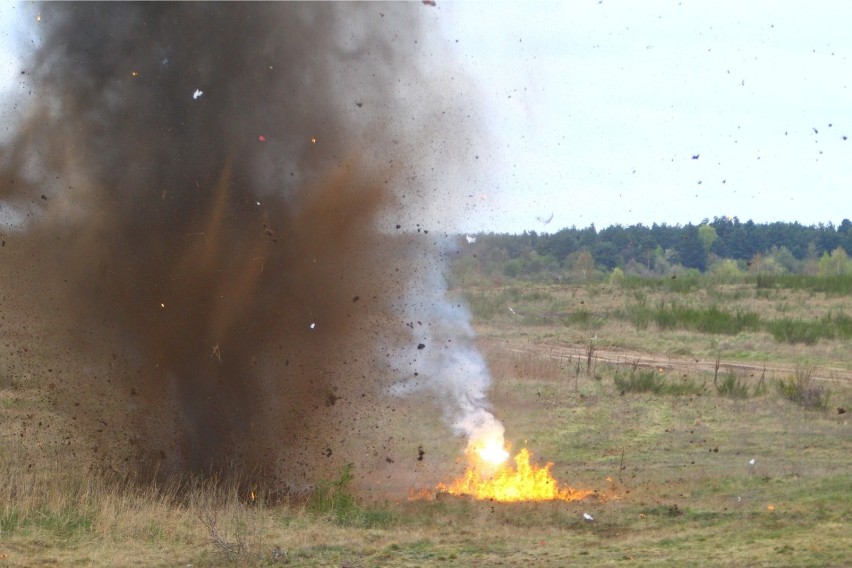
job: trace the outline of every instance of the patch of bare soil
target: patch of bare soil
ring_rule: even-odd
[[[716,359],[662,355],[654,353],[608,347],[599,347],[595,344],[593,354],[596,362],[682,373],[714,373],[716,369]],[[564,360],[579,358],[584,359],[588,356],[589,345],[580,345],[557,342],[533,343],[523,340],[490,339],[482,338],[483,342],[510,352]],[[754,363],[726,361],[722,360],[718,371],[759,376],[765,373],[767,377],[780,377],[796,374],[795,366],[771,363]],[[811,375],[814,379],[826,382],[852,383],[852,371],[834,367],[815,367]]]

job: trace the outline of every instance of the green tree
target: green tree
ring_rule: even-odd
[[[721,259],[710,266],[710,272],[719,282],[728,283],[733,283],[741,280],[743,273],[739,268],[737,262],[732,259]]]
[[[690,224],[683,228],[680,239],[676,246],[681,263],[687,268],[695,268],[701,271],[706,270],[707,258],[707,252],[699,239],[699,228]]]
[[[779,267],[783,268],[782,272],[789,272],[793,273],[798,271],[801,263],[795,257],[791,251],[786,246],[780,246],[780,247],[773,245],[770,249],[766,256],[772,259]]]
[[[515,278],[519,276],[523,271],[523,265],[522,260],[518,258],[513,258],[504,262],[502,270],[504,275],[510,278]]]
[[[698,227],[698,238],[705,252],[709,252],[714,242],[719,238],[715,228],[705,222],[705,223]]]
[[[848,273],[852,273],[852,262],[849,258],[844,249],[838,246],[831,254],[825,251],[819,261],[818,268],[818,276],[828,276],[843,275]]]
[[[591,253],[587,250],[581,250],[570,255],[565,259],[571,271],[579,276],[584,280],[588,280],[595,272],[595,260]]]

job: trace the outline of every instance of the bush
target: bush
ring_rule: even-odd
[[[354,478],[354,465],[350,463],[344,466],[339,477],[333,480],[319,482],[306,505],[307,510],[318,515],[329,516],[338,524],[346,526],[355,526],[368,528],[388,526],[394,521],[394,515],[389,511],[366,509],[358,505],[354,496],[347,491],[347,487]]]
[[[474,317],[483,320],[492,320],[497,314],[509,313],[507,303],[510,299],[511,295],[505,291],[498,294],[483,292],[468,292],[464,294],[465,299]]]
[[[653,314],[653,318],[661,329],[673,329],[677,328],[695,330],[703,333],[716,334],[734,335],[746,330],[754,330],[759,328],[760,320],[758,314],[748,311],[737,310],[733,312],[722,309],[715,305],[705,309],[688,307],[673,302],[667,306],[661,303]]]
[[[613,378],[616,387],[622,392],[651,392],[658,394],[665,388],[665,381],[663,377],[652,370],[637,372],[635,368],[626,376],[622,376],[617,371]]]
[[[812,323],[800,319],[778,318],[766,324],[767,329],[776,341],[792,344],[797,343],[802,343],[806,345],[814,345],[820,337],[825,335]]]
[[[582,309],[577,310],[573,311],[567,316],[565,321],[566,325],[570,325],[574,324],[581,325],[588,325],[592,318],[592,314],[588,310]]]
[[[794,290],[802,290],[814,292],[821,292],[832,296],[852,294],[852,274],[847,274],[824,276],[817,276],[802,274],[759,274],[756,278],[756,289],[763,289],[784,288]]]
[[[653,318],[654,310],[646,306],[644,301],[640,301],[639,303],[628,308],[626,312],[622,312],[620,315],[629,321],[635,326],[637,330],[646,330]]]
[[[616,388],[623,393],[630,392],[651,392],[655,394],[683,395],[690,394],[695,394],[701,391],[701,387],[690,381],[685,380],[678,383],[672,383],[666,380],[665,376],[653,370],[648,370],[638,371],[634,367],[627,376],[623,376],[617,371],[613,378]]]
[[[741,381],[737,375],[731,371],[729,371],[722,377],[721,381],[715,384],[718,395],[732,398],[748,398],[749,394],[748,385]]]
[[[807,365],[800,364],[795,367],[794,376],[779,380],[777,384],[779,393],[785,398],[808,409],[823,410],[827,408],[830,396],[830,391],[822,386],[817,384],[813,376],[814,367]]]
[[[779,318],[765,324],[767,329],[776,341],[790,343],[803,343],[807,345],[813,345],[820,339],[831,339],[838,338],[847,339],[852,338],[852,319],[841,312],[837,314],[828,314],[816,320],[808,321],[799,319]]]

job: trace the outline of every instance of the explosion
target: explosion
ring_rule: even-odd
[[[15,317],[43,322],[68,366],[56,384],[56,413],[74,426],[76,456],[86,453],[93,468],[150,477],[212,476],[244,480],[281,491],[308,487],[353,461],[372,486],[386,488],[392,443],[383,434],[386,411],[407,413],[404,398],[434,402],[453,432],[468,440],[469,472],[445,491],[498,500],[576,499],[582,494],[558,486],[547,467],[535,467],[525,449],[508,466],[503,431],[486,398],[492,376],[476,342],[470,312],[447,288],[447,259],[454,253],[453,224],[469,206],[467,190],[450,181],[462,174],[468,185],[477,185],[471,156],[477,148],[476,108],[467,108],[459,80],[424,42],[429,18],[408,3],[378,7],[369,3],[147,4],[46,4],[37,42],[24,48],[19,85],[6,104],[10,128],[0,140],[0,227],[5,235],[1,261],[14,286],[3,298],[21,303]]]
[[[448,181],[460,172],[475,186],[472,152],[478,151],[477,111],[445,57],[440,34],[431,34],[439,14],[413,3],[248,3],[42,4],[36,42],[22,35],[17,86],[0,100],[5,128],[0,134],[0,226],[4,305],[7,320],[35,321],[45,330],[44,347],[62,355],[62,375],[32,358],[16,362],[35,376],[53,375],[57,416],[73,433],[75,460],[94,469],[152,477],[212,476],[251,481],[270,489],[302,491],[351,462],[373,487],[385,482],[395,450],[382,431],[387,409],[404,414],[411,403],[386,397],[389,385],[405,375],[392,365],[429,352],[442,365],[453,357],[443,344],[421,338],[420,328],[439,329],[442,315],[406,290],[423,270],[439,272],[446,263],[436,244],[468,205],[467,190]],[[480,406],[480,399],[465,392],[450,393]],[[444,295],[441,285],[424,298]]]
[[[509,458],[510,454],[503,446],[503,442],[496,439],[490,439],[473,446],[475,451],[483,462],[497,466],[503,463]]]

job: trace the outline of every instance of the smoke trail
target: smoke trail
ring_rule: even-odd
[[[419,264],[408,284],[405,318],[416,344],[395,354],[394,366],[407,378],[393,385],[389,391],[398,396],[407,396],[418,393],[432,393],[444,402],[445,418],[457,435],[465,437],[468,441],[468,449],[487,440],[503,447],[504,427],[491,412],[486,393],[491,385],[491,375],[486,362],[474,343],[475,334],[471,324],[471,314],[462,300],[450,298],[447,287],[447,263],[443,261],[454,244],[450,239],[433,245],[430,253],[421,254],[421,258],[431,260]]]
[[[445,172],[459,170],[473,142],[473,113],[441,76],[424,75],[423,6],[412,4],[249,3],[40,4],[39,44],[27,57],[23,73],[31,93],[17,108],[29,109],[1,150],[0,204],[7,210],[2,282],[24,316],[43,322],[61,342],[69,370],[54,403],[72,420],[102,467],[162,474],[252,472],[269,484],[290,485],[316,478],[364,441],[351,436],[351,421],[378,408],[389,372],[387,350],[403,350],[409,340],[399,322],[425,234],[396,239],[389,235],[423,221],[456,216],[459,197],[442,189]],[[469,353],[464,358],[478,387],[455,392],[445,380],[443,388],[473,418],[484,408],[484,363]],[[429,340],[470,342],[470,328],[448,332],[438,320],[447,316],[455,330],[460,315],[443,307]],[[462,364],[450,349],[426,366]],[[436,301],[444,286],[431,279],[423,285]]]

